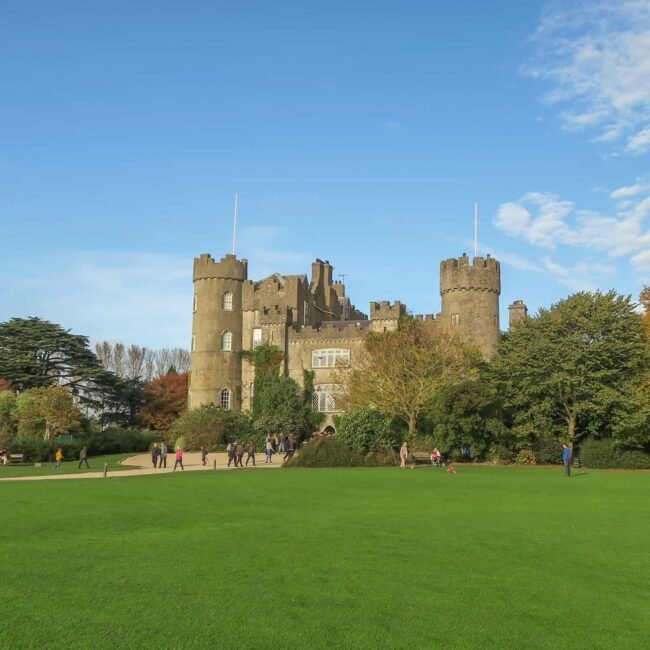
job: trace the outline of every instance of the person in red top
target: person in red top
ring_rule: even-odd
[[[176,468],[179,464],[181,468],[184,472],[183,461],[183,452],[182,447],[178,447],[176,452],[175,459],[174,471],[176,471]]]

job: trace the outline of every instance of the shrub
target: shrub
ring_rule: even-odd
[[[615,445],[611,439],[592,439],[590,438],[581,444],[578,453],[581,464],[588,468],[599,469],[650,469],[650,453],[640,450],[635,450],[625,449]]]
[[[562,444],[556,437],[545,437],[537,440],[533,448],[538,464],[562,464]]]
[[[495,444],[490,447],[487,456],[488,461],[497,464],[511,464],[515,459],[515,452],[507,446],[502,444]]]
[[[189,411],[182,415],[174,424],[171,431],[173,442],[183,437],[188,450],[197,450],[204,445],[211,451],[223,451],[228,441],[234,438],[245,441],[249,440],[254,434],[249,417],[245,414],[237,411],[222,409],[211,405]]]
[[[284,467],[358,467],[364,465],[364,457],[346,446],[340,439],[326,437],[313,439],[301,447],[298,455],[295,456],[284,463]]]
[[[397,433],[392,425],[391,419],[385,416],[378,411],[370,408],[364,408],[347,412],[339,418],[336,437],[353,451],[359,454],[364,454],[370,451],[381,451],[385,452],[396,447],[399,443]]]

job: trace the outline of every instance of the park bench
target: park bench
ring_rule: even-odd
[[[22,465],[26,464],[24,460],[24,454],[10,454],[9,457],[9,464],[18,465]]]
[[[411,456],[413,464],[419,464],[417,463],[427,464],[431,464],[430,452],[413,452]],[[444,461],[440,461],[442,463],[433,465],[434,466],[439,467],[444,466]]]

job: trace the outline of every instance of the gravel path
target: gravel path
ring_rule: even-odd
[[[167,468],[153,468],[150,454],[142,454],[130,457],[121,463],[124,466],[134,466],[134,469],[122,470],[113,472],[109,471],[106,477],[113,478],[172,473],[175,460],[174,454],[170,453],[167,459]],[[236,470],[233,466],[227,468],[227,453],[209,453],[207,460],[207,465],[202,467],[200,453],[196,452],[184,453],[184,471],[214,471],[216,462],[216,470]],[[40,476],[30,476],[3,478],[0,481],[29,481],[52,480],[66,480],[103,478],[103,471],[75,474],[56,474]],[[244,466],[244,469],[268,469],[281,467],[281,459],[277,458],[272,464],[264,464],[265,456],[258,453],[256,457],[257,465],[253,468],[250,462],[248,467]],[[181,472],[180,467],[175,472]],[[92,463],[92,457],[88,460]]]

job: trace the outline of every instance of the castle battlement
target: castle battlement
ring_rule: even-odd
[[[370,302],[370,320],[396,320],[406,314],[406,306],[399,301],[395,301],[392,305],[389,301],[383,301],[379,302]]]
[[[295,326],[289,333],[289,342],[306,342],[363,338],[366,334],[370,325],[370,321],[366,320],[360,320],[358,321],[326,321],[317,326],[299,328]]]
[[[277,306],[272,307],[264,307],[260,314],[260,323],[263,325],[291,323],[290,308]]]
[[[488,254],[485,258],[480,256],[474,257],[470,266],[470,258],[464,253],[462,257],[443,260],[440,265],[440,295],[456,291],[486,291],[500,294],[500,264]]]
[[[419,314],[421,315],[416,315],[414,316],[415,320],[416,320],[424,322],[431,322],[435,321],[438,317],[438,315],[432,314],[423,314],[425,315]]]
[[[218,262],[209,254],[205,253],[194,259],[193,277],[194,281],[202,279],[228,279],[245,281],[247,278],[247,259],[238,260],[235,255],[227,254]]]

